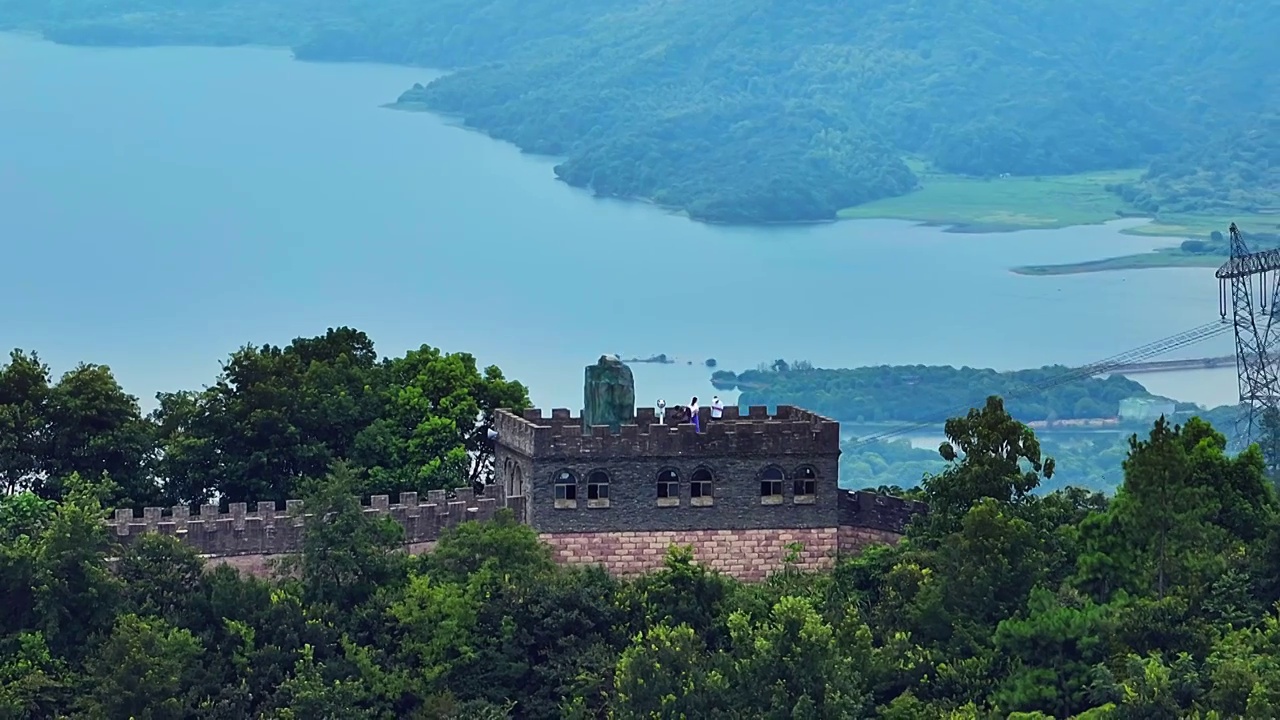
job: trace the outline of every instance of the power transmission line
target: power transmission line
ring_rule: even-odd
[[[1013,399],[1041,392],[1079,379],[1107,373],[1125,365],[1144,361],[1224,334],[1232,330],[1232,326],[1218,322],[1205,324],[1077,368],[1065,371],[1038,383],[1021,383],[1022,389],[1004,394],[1004,399]],[[939,413],[931,419],[901,426],[895,429],[865,437],[851,443],[854,448],[883,441],[944,423],[947,419],[965,414],[974,404],[967,403]]]

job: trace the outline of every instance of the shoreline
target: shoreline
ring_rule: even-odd
[[[981,178],[932,173],[919,161],[908,161],[921,180],[921,187],[906,194],[839,210],[833,218],[822,219],[737,222],[695,218],[681,208],[665,205],[646,197],[602,195],[587,187],[569,185],[598,199],[641,203],[693,221],[713,226],[779,228],[832,224],[847,220],[900,220],[958,235],[982,235],[1105,224],[1116,220],[1144,218],[1148,223],[1119,230],[1120,234],[1177,239],[1203,239],[1211,228],[1222,229],[1230,222],[1215,216],[1190,216],[1156,217],[1127,208],[1123,200],[1103,189],[1104,184],[1131,179],[1142,171],[1134,169],[1105,171],[1065,176]],[[1011,274],[1041,277],[1127,270],[1219,267],[1226,256],[1184,253],[1175,247],[1163,247],[1145,253],[1106,257],[1074,263],[1009,267]],[[144,49],[156,47],[200,47],[269,49],[288,51],[292,61],[319,64],[378,64],[424,70],[444,76],[451,70],[362,59],[338,59],[300,58],[290,46],[253,43],[218,44],[150,42],[139,44],[69,42],[29,28],[13,27],[0,32],[68,47],[118,49]],[[524,153],[554,160],[558,158],[528,151],[470,124],[460,115],[437,111],[423,103],[396,99],[378,107],[406,112],[427,112],[445,119],[450,126],[478,133],[493,141],[508,142]],[[1239,213],[1243,222],[1254,220],[1249,213]],[[555,181],[566,182],[556,174]]]

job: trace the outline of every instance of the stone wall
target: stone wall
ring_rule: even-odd
[[[839,527],[838,532],[838,547],[841,555],[856,555],[868,546],[875,544],[896,544],[904,537],[907,527],[913,518],[927,511],[927,506],[923,503],[866,491],[847,491],[840,494],[838,506]]]
[[[301,548],[302,526],[308,517],[300,500],[290,500],[283,511],[273,503],[258,503],[251,513],[245,503],[232,503],[224,514],[217,505],[205,505],[198,514],[191,514],[185,505],[168,509],[153,507],[144,509],[142,517],[135,517],[132,509],[120,509],[107,523],[117,541],[126,546],[147,532],[176,535],[202,555],[224,558],[239,556],[266,556],[295,552]],[[390,516],[405,529],[405,542],[409,545],[434,542],[445,529],[466,521],[490,519],[499,507],[523,505],[523,497],[506,497],[498,486],[491,486],[493,495],[477,497],[471,488],[461,488],[449,493],[442,491],[429,491],[426,503],[420,501],[417,493],[401,493],[398,503],[392,504],[386,495],[373,496],[364,510],[366,514]]]
[[[913,518],[928,511],[928,507],[925,503],[861,490],[840,492],[837,510],[839,525],[879,530],[899,535],[904,534],[907,526]]]
[[[533,463],[529,478],[530,498],[538,498],[530,523],[540,532],[685,531],[708,529],[753,529],[828,528],[837,526],[838,457],[796,459],[781,455],[762,455],[713,459],[673,457],[620,459],[607,462],[585,459]],[[765,471],[772,469],[782,474],[782,496],[762,497],[760,484]],[[793,480],[801,470],[812,470],[814,494],[796,496]],[[576,490],[576,500],[557,502],[557,486],[566,472]],[[595,480],[607,480],[607,500],[591,499],[591,486]],[[676,492],[661,498],[658,491],[659,478],[674,479]],[[701,497],[692,497],[693,482],[710,480],[710,497],[706,497],[705,484],[701,484]]]
[[[262,578],[274,577],[280,570],[280,563],[292,555],[286,554],[249,554],[225,556],[209,556],[205,558],[206,567],[211,569],[220,566],[225,565],[235,569],[242,573]],[[437,543],[432,541],[409,544],[403,548],[409,555],[417,555],[429,552],[434,549]]]
[[[551,547],[558,562],[569,564],[600,564],[613,573],[626,577],[660,569],[670,545],[692,545],[697,562],[745,581],[758,581],[783,568],[793,542],[802,546],[795,566],[810,570],[830,568],[838,556],[853,555],[874,544],[893,544],[900,540],[911,517],[923,510],[923,504],[861,491],[832,494],[839,524],[805,528],[667,529],[644,531],[554,532],[540,534],[540,539]],[[299,548],[301,524],[308,517],[295,500],[285,512],[273,511],[269,505],[252,514],[233,504],[229,513],[218,513],[214,506],[197,515],[185,515],[182,508],[172,515],[150,508],[140,519],[127,510],[108,522],[118,540],[126,545],[148,531],[177,535],[205,556],[210,566],[229,565],[251,575],[270,575],[278,561]],[[497,486],[491,486],[494,497],[477,497],[468,489],[457,491],[454,498],[441,502],[442,493],[428,493],[428,503],[418,503],[416,494],[402,494],[399,503],[391,504],[385,496],[375,496],[364,512],[392,516],[406,528],[406,550],[413,555],[431,551],[441,531],[462,521],[491,518],[496,507],[523,504],[524,497],[504,497]]]
[[[571,565],[603,565],[611,574],[627,577],[661,569],[671,545],[692,545],[695,562],[745,581],[758,581],[783,568],[791,543],[802,545],[796,566],[808,570],[826,569],[834,565],[838,547],[836,527],[806,529],[695,530],[691,531],[565,533],[546,533],[539,537],[551,547],[558,562]]]
[[[839,452],[839,423],[793,406],[779,405],[775,414],[770,415],[765,406],[751,406],[744,417],[737,406],[725,407],[722,420],[711,422],[709,408],[701,408],[702,433],[695,432],[694,424],[674,425],[659,423],[652,408],[637,408],[634,424],[622,425],[616,434],[607,426],[594,426],[585,432],[580,418],[573,418],[568,409],[554,409],[550,418],[544,418],[540,409],[529,409],[518,415],[506,410],[496,411],[494,427],[498,434],[498,442],[525,456],[540,459],[587,457],[613,458],[626,457],[658,457],[685,454],[721,455],[754,454],[820,455]]]
[[[528,410],[519,416],[506,411],[497,412],[495,458],[499,485],[528,499],[524,520],[542,533],[689,531],[708,529],[775,529],[837,527],[839,423],[798,408],[783,405],[771,416],[763,406],[750,407],[744,416],[736,406],[726,407],[724,419],[711,421],[708,409],[702,408],[703,432],[697,434],[693,425],[660,424],[652,408],[637,409],[635,422],[615,433],[604,427],[591,428],[591,434],[584,437],[581,420],[560,408],[544,418],[540,410]],[[761,484],[767,471],[781,478],[779,494],[764,496]],[[574,498],[564,497],[562,485],[573,485]],[[601,483],[607,484],[607,497],[595,492]],[[700,491],[695,498],[695,480]]]
[[[856,556],[868,547],[874,545],[895,545],[903,539],[903,535],[882,530],[847,526],[839,526],[838,531],[838,549],[841,557]]]

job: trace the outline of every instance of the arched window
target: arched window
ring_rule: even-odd
[[[609,506],[609,475],[601,470],[595,470],[588,475],[587,486],[587,507],[592,508],[601,508]]]
[[[680,502],[679,473],[673,469],[664,469],[658,473],[656,489],[658,507],[669,507],[678,506]]]
[[[805,465],[797,469],[793,476],[793,502],[797,504],[814,504],[816,497],[816,485],[817,475],[815,470],[810,466]]]
[[[713,476],[708,468],[699,468],[692,473],[690,480],[690,505],[695,506],[709,506],[713,504]]]
[[[523,469],[519,464],[513,463],[513,476],[512,483],[513,491],[511,494],[514,496],[522,496],[526,494],[524,486]]]
[[[764,469],[760,477],[760,495],[762,504],[780,504],[783,500],[783,485],[785,478],[783,471],[775,466],[769,466]]]
[[[560,509],[569,509],[577,507],[577,477],[569,470],[560,470],[555,477],[555,508]]]

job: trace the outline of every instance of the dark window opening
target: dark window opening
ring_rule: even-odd
[[[782,471],[775,467],[770,467],[765,469],[761,476],[760,495],[763,497],[781,496],[783,487],[784,475]]]
[[[793,491],[795,496],[811,496],[816,494],[816,473],[811,467],[801,467],[796,473],[793,483]]]
[[[657,485],[657,498],[662,499],[679,498],[679,476],[677,472],[673,470],[664,470],[658,474]]]
[[[557,477],[555,484],[555,496],[556,500],[576,500],[577,481],[573,474],[567,471],[561,471]]]
[[[692,475],[690,481],[690,492],[691,498],[705,498],[710,499],[713,495],[713,486],[711,473],[705,469],[698,469]]]
[[[588,500],[607,500],[609,497],[609,477],[604,471],[595,471],[589,475],[587,486]]]

